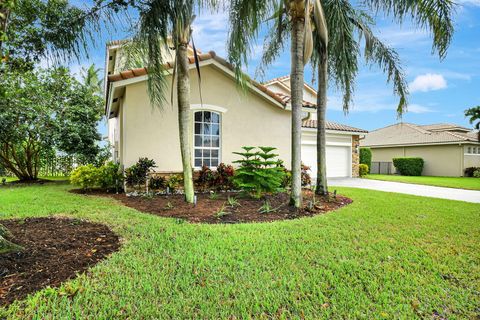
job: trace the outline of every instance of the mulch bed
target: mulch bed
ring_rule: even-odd
[[[18,299],[23,299],[29,294],[48,286],[56,287],[66,280],[74,278],[76,274],[84,271],[120,248],[119,238],[107,227],[103,225],[79,220],[60,218],[30,218],[22,220],[0,220],[0,222],[12,232],[14,242],[24,247],[25,250],[18,253],[0,254],[0,306],[5,306]]]
[[[185,202],[183,194],[165,195],[156,195],[151,197],[141,196],[128,196],[124,194],[116,194],[97,191],[90,191],[86,194],[110,197],[118,200],[127,206],[145,212],[164,217],[178,218],[193,223],[231,223],[264,222],[292,219],[326,213],[352,203],[351,199],[337,195],[331,195],[327,198],[315,196],[316,205],[308,207],[309,202],[313,199],[313,192],[304,189],[304,199],[305,207],[299,211],[288,205],[289,197],[288,193],[279,193],[275,195],[269,195],[264,199],[253,199],[237,193],[217,193],[214,198],[209,193],[198,194],[197,205],[194,206]],[[266,200],[275,211],[264,213],[260,212]],[[230,206],[227,201],[229,196],[234,198],[238,201],[238,205]],[[83,190],[72,190],[72,192],[83,194]],[[222,210],[224,214],[217,214]]]

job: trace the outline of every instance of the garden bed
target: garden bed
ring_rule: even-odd
[[[176,218],[195,223],[231,223],[264,222],[292,219],[322,214],[339,208],[351,203],[351,199],[341,196],[315,197],[315,206],[311,206],[313,194],[310,190],[304,190],[304,208],[298,210],[288,205],[289,199],[288,193],[280,193],[273,195],[268,195],[263,199],[256,199],[233,192],[223,192],[212,195],[207,193],[198,194],[197,206],[186,203],[182,194],[146,196],[128,196],[124,194],[117,194],[93,191],[87,194],[111,197],[120,201],[125,205],[143,212],[154,214],[159,216]],[[273,211],[263,213],[266,200]],[[236,199],[237,204],[231,205],[227,199]],[[80,190],[72,190],[77,193],[84,193]]]
[[[62,218],[30,218],[21,220],[1,220],[2,224],[10,230],[16,243],[24,247],[24,251],[17,253],[9,253],[0,255],[0,306],[9,304],[18,299],[23,299],[29,294],[48,286],[53,287],[59,286],[62,282],[75,277],[77,273],[83,272],[110,254],[118,250],[120,246],[119,239],[108,227],[100,224],[90,223],[85,221]]]

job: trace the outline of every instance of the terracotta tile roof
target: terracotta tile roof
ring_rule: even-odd
[[[146,75],[148,74],[148,68],[137,68],[123,71],[119,73],[108,76],[108,83],[119,81],[136,77]],[[210,52],[198,55],[199,61],[205,61],[213,59],[222,65],[233,71],[234,70],[233,66],[224,59],[216,55],[215,51],[210,51]],[[265,86],[255,81],[250,79],[250,83],[255,87],[284,106],[285,107],[287,103],[279,96]],[[167,63],[163,66],[167,69],[172,68],[172,63]],[[194,65],[194,57],[189,57],[189,63]]]
[[[280,97],[284,102],[286,104],[290,103],[291,101],[291,97],[292,96],[281,93],[276,93],[276,95]],[[314,104],[304,100],[303,103],[303,107],[311,108],[315,108],[317,107],[316,104]]]
[[[414,145],[422,144],[424,145],[454,143],[465,143],[469,142],[476,143],[480,143],[477,133],[472,130],[456,125],[437,124],[429,125],[417,125],[409,123],[399,123],[393,125],[378,129],[370,133],[361,143],[364,146],[391,146]]]
[[[325,121],[326,123],[326,129],[329,130],[343,131],[352,132],[356,132],[369,133],[366,130],[353,127],[345,125],[330,121]],[[307,128],[317,128],[317,120],[306,120],[302,122],[302,127]]]

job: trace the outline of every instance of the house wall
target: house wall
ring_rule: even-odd
[[[456,145],[440,145],[438,146],[421,146],[403,147],[381,148],[371,148],[372,152],[372,161],[379,161],[392,162],[392,159],[396,157],[420,157],[424,159],[425,163],[422,175],[431,176],[463,176],[463,147]]]
[[[464,148],[464,168],[473,167],[480,167],[480,145],[476,145],[470,144],[472,145],[465,145]],[[470,149],[476,148],[476,152],[474,153],[468,153],[467,151],[470,146]]]
[[[227,110],[222,114],[221,129],[221,162],[230,163],[240,158],[231,152],[240,151],[242,146],[272,146],[278,148],[279,158],[285,161],[286,166],[289,167],[291,150],[290,139],[290,112],[273,105],[257,94],[239,91],[233,79],[217,69],[212,64],[201,68],[203,104],[208,111],[208,105],[218,106]],[[178,111],[167,102],[160,108],[151,107],[148,95],[146,81],[127,86],[124,98],[122,117],[120,122],[123,126],[122,163],[127,167],[131,166],[141,157],[146,157],[154,159],[158,166],[157,171],[182,171],[178,131]],[[196,71],[191,69],[191,104],[200,104],[200,98]],[[193,123],[190,138],[193,146]],[[168,83],[172,80],[167,79]]]

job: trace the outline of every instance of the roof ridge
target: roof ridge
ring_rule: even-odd
[[[462,136],[450,131],[441,131],[443,132],[451,135],[457,138],[461,139],[465,141],[470,141],[470,139],[466,137]]]
[[[433,133],[429,131],[424,129],[420,128],[420,126],[415,124],[409,123],[402,123],[401,121],[401,124],[404,124],[409,127],[421,133],[427,134],[431,134]]]

